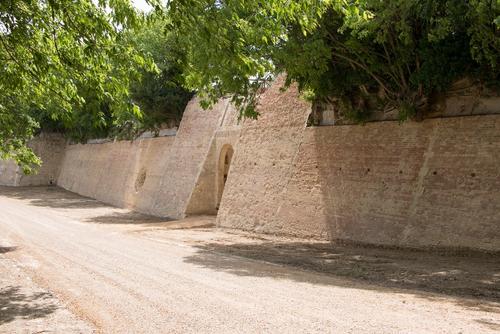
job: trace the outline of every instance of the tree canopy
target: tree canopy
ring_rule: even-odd
[[[225,95],[233,95],[233,101],[240,106],[243,115],[256,117],[255,97],[261,86],[278,73],[287,73],[287,85],[296,82],[304,93],[314,101],[337,99],[353,118],[361,120],[372,110],[379,108],[399,108],[402,120],[422,111],[433,93],[445,91],[454,80],[469,77],[491,84],[499,84],[500,50],[500,2],[496,0],[397,0],[391,1],[369,0],[249,0],[171,0],[168,7],[171,23],[170,28],[183,43],[186,53],[184,68],[187,84],[198,91],[210,103]]]
[[[141,71],[141,78],[131,82],[130,93],[133,101],[140,106],[143,117],[137,125],[135,133],[146,130],[156,131],[163,126],[179,125],[186,105],[193,95],[192,91],[184,88],[185,84],[181,62],[184,57],[184,52],[171,32],[167,30],[165,26],[167,21],[163,15],[153,15],[141,29],[129,33],[128,39],[136,49],[152,58],[159,72],[153,72],[145,70]]]
[[[128,44],[122,42],[127,31],[139,27],[144,18],[135,11],[129,0],[8,0],[0,2],[0,117],[0,159],[12,158],[22,165],[27,172],[39,161],[26,144],[42,122],[54,122],[57,126],[75,129],[75,123],[89,122],[96,129],[102,128],[106,121],[104,116],[107,110],[114,124],[119,124],[132,117],[140,117],[139,108],[131,101],[128,87],[131,79],[136,77],[142,69],[154,70],[154,63]]]
[[[27,172],[40,161],[25,144],[40,128],[57,130],[76,140],[108,136],[129,137],[146,130],[157,130],[163,123],[178,122],[185,105],[194,92],[201,96],[205,108],[222,97],[230,96],[245,117],[257,117],[256,100],[261,89],[279,73],[287,73],[286,85],[296,83],[305,96],[316,102],[335,101],[354,119],[364,120],[372,110],[398,108],[402,120],[423,113],[433,94],[446,91],[454,80],[468,77],[487,85],[500,86],[500,2],[496,0],[393,0],[168,0],[163,8],[160,0],[147,0],[156,9],[153,14],[139,14],[127,0],[6,0],[0,3],[0,159],[15,159]]]
[[[98,93],[91,87],[85,91],[85,102],[73,110],[63,122],[45,117],[40,122],[41,129],[61,131],[73,141],[85,142],[89,139],[111,137],[121,139],[132,139],[146,131],[158,132],[159,128],[175,126],[179,124],[186,105],[193,93],[183,88],[183,81],[182,70],[178,60],[182,56],[182,52],[177,47],[175,41],[165,29],[165,17],[161,15],[151,14],[138,27],[124,31],[122,38],[115,42],[121,47],[130,48],[148,60],[153,62],[154,70],[148,66],[138,66],[129,70],[129,76],[116,78],[125,86],[126,94],[121,99],[127,103],[128,107],[139,107],[134,112],[117,115],[109,100],[99,98]],[[122,66],[121,58],[108,60],[113,73]]]

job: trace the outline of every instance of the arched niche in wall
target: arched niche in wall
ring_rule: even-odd
[[[225,144],[220,151],[219,156],[217,168],[217,199],[216,208],[219,208],[225,186],[229,172],[231,162],[234,151],[231,145]]]

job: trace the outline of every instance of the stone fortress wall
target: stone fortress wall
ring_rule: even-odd
[[[445,114],[460,117],[438,117],[418,122],[379,121],[362,125],[306,126],[311,110],[310,104],[302,100],[294,88],[282,93],[280,79],[264,93],[259,103],[260,116],[258,120],[237,121],[237,112],[227,100],[222,100],[210,110],[202,111],[196,99],[190,102],[176,135],[127,141],[80,145],[67,145],[59,164],[51,162],[46,169],[53,170],[58,186],[112,204],[155,215],[176,218],[200,214],[217,214],[217,223],[220,227],[324,240],[337,240],[400,247],[418,247],[469,248],[500,252],[500,104],[498,98],[485,99],[471,104],[469,99],[455,100],[444,107],[449,109]],[[9,173],[0,172],[0,180],[12,178]],[[477,110],[490,115],[474,115]]]
[[[184,218],[187,213],[198,214],[216,214],[215,166],[214,157],[218,146],[235,142],[231,134],[236,113],[228,100],[222,100],[211,109],[205,111],[199,105],[197,99],[193,99],[188,105],[179,128],[175,135],[162,137],[139,139],[135,141],[121,141],[98,144],[68,145],[61,166],[61,170],[57,184],[70,191],[121,207],[131,208],[143,213],[174,218]]]
[[[338,240],[390,246],[413,247],[473,248],[494,251],[500,251],[500,114],[428,119],[420,122],[385,121],[356,125],[305,127],[310,107],[296,98],[297,92],[282,93],[274,86],[262,96],[259,120],[243,126],[217,221],[219,226],[258,232],[327,240]],[[490,105],[500,113],[500,102],[489,99],[477,107]],[[461,107],[454,101],[450,108]]]
[[[23,171],[14,162],[9,160],[5,161],[0,160],[0,186],[22,186],[35,185],[33,186],[43,185],[56,184],[60,171],[62,158],[65,152],[65,140],[59,134],[54,134],[42,133],[31,141],[29,145],[43,161],[42,165],[38,169],[36,174],[28,175],[24,175]]]
[[[125,141],[109,142],[105,143],[68,145],[66,150],[57,184],[62,187],[73,192],[121,207],[133,207],[145,186],[145,182],[149,179],[159,179],[162,174],[158,167],[164,164],[175,137],[170,136],[147,139],[139,139],[133,142]],[[166,152],[166,154],[158,154],[158,152]]]

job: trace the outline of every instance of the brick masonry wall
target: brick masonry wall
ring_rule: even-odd
[[[304,128],[309,106],[297,98],[295,90],[282,93],[272,87],[263,97],[260,109],[263,117],[256,122],[243,127],[218,218],[219,226],[268,233],[289,235],[327,240],[342,240],[392,246],[419,247],[471,248],[500,251],[500,115],[431,119],[418,123],[378,122],[365,125],[331,126]]]
[[[144,202],[139,204],[139,208],[151,207],[148,213],[175,218],[181,218],[185,217],[188,204],[194,189],[202,174],[203,167],[209,154],[211,145],[224,113],[228,107],[228,100],[221,100],[209,110],[203,110],[195,97],[188,105],[185,112],[178,132],[172,145],[169,156],[163,168],[163,172],[159,182],[150,186],[156,188],[143,197]],[[208,199],[202,197],[198,200],[203,201]],[[201,202],[198,206],[205,206]]]
[[[15,162],[11,160],[0,160],[0,186],[18,186],[20,175],[21,177],[21,172],[19,168]]]
[[[240,133],[240,123],[238,120],[238,112],[231,104],[227,104],[227,108],[224,111],[210,145],[209,151],[203,164],[202,169],[189,199],[188,205],[186,209],[186,215],[191,215],[208,214],[213,215],[217,214],[218,196],[218,187],[221,186],[218,181],[222,177],[219,173],[220,156],[222,151],[225,146],[229,145],[235,149],[239,139]]]
[[[210,110],[203,110],[195,97],[188,105],[176,136],[141,139],[132,142],[128,141],[107,142],[99,144],[71,145],[67,147],[57,184],[70,191],[121,207],[131,208],[144,213],[174,218],[184,217],[188,203],[196,184],[199,180],[202,168],[206,160],[221,118],[229,101],[221,101]],[[200,207],[206,207],[206,198],[200,197],[191,204]]]
[[[500,251],[500,115],[428,119],[419,123],[377,122],[364,125],[305,127],[311,105],[299,98],[295,88],[281,93],[282,77],[261,98],[259,108],[261,115],[258,120],[238,123],[236,110],[224,99],[211,110],[202,111],[196,99],[190,102],[176,136],[82,145],[68,145],[64,151],[64,139],[46,134],[31,143],[45,163],[37,176],[22,177],[11,162],[0,163],[0,182],[16,185],[48,184],[57,178],[57,184],[71,191],[122,207],[129,207],[145,213],[176,218],[197,214],[215,214],[221,177],[221,152],[230,145],[234,152],[217,219],[218,225],[224,227],[325,240],[343,240],[381,245],[415,247],[461,247]]]
[[[297,92],[293,90],[284,94],[280,93],[281,77],[277,83],[267,90],[261,98],[259,107],[260,117],[254,121],[247,121],[242,127],[239,141],[234,153],[217,220],[219,226],[262,232],[271,232],[280,225],[287,224],[287,222],[280,222],[276,215],[294,169],[294,161],[304,134],[303,130],[310,110],[309,104],[296,98]],[[285,234],[293,234],[293,228],[281,231]]]
[[[64,155],[65,140],[61,135],[53,133],[43,133],[30,141],[29,145],[37,155],[41,158],[42,162],[41,166],[37,169],[37,173],[30,175],[24,175],[23,171],[12,161],[0,161],[0,185],[11,186],[34,186],[55,184],[59,173],[61,161]]]
[[[57,181],[58,185],[70,191],[121,207],[135,208],[138,200],[147,189],[145,183],[160,179],[162,172],[161,167],[168,156],[170,148],[174,140],[174,136],[145,139],[141,139],[134,141],[125,141],[109,142],[100,144],[72,145],[67,146],[59,177]],[[140,182],[142,177],[145,182]]]

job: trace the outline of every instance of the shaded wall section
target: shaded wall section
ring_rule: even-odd
[[[19,186],[19,178],[21,177],[22,173],[18,166],[14,161],[10,160],[0,160],[0,185],[5,186]]]
[[[392,246],[421,247],[472,248],[495,251],[500,249],[500,115],[429,119],[419,123],[377,122],[363,125],[304,127],[309,109],[292,90],[282,94],[272,87],[263,97],[260,108],[263,117],[258,121],[243,127],[218,218],[219,226],[266,233],[290,235],[326,240],[341,240]]]
[[[24,175],[22,169],[14,162],[10,160],[4,161],[0,160],[0,185],[11,186],[34,186],[55,184],[59,174],[60,167],[64,154],[65,144],[65,140],[61,135],[53,133],[43,133],[31,140],[28,145],[42,161],[42,165],[38,168],[37,173],[30,175]]]

